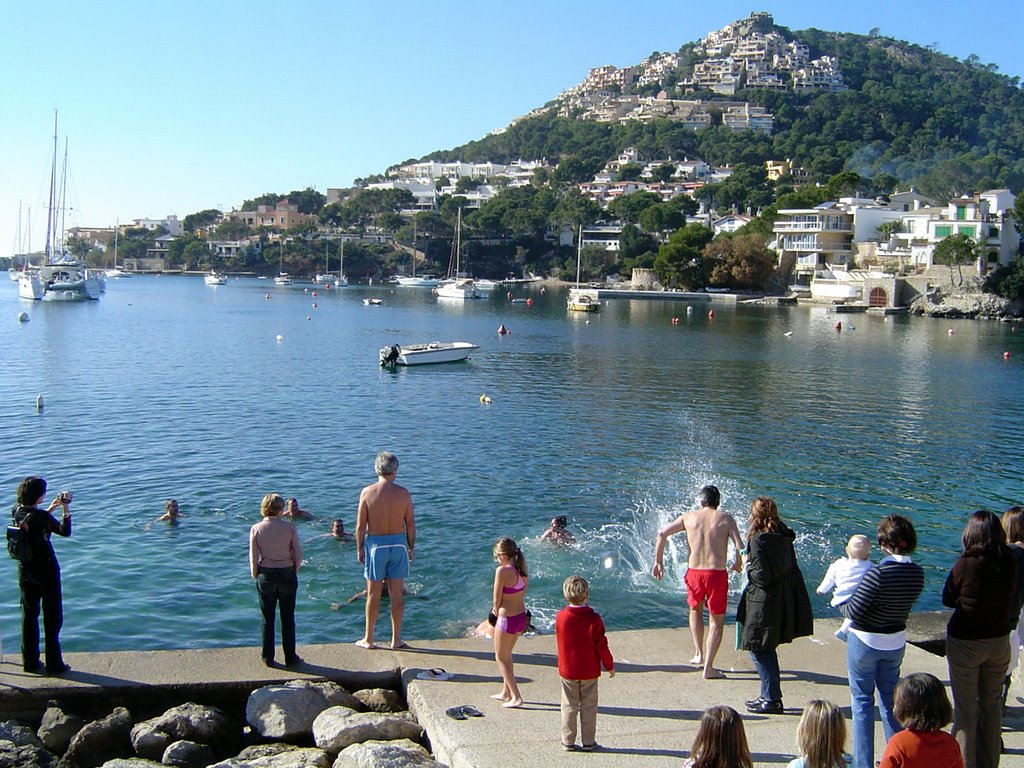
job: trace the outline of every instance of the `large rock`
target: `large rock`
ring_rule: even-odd
[[[118,758],[104,762],[101,768],[165,768],[162,763],[152,761],[147,759],[135,757],[136,758]]]
[[[37,734],[38,738],[47,749],[58,754],[64,754],[74,736],[86,724],[83,719],[73,714],[66,712],[58,702],[50,702],[43,715]]]
[[[131,731],[131,741],[136,753],[142,757],[154,760],[161,760],[167,747],[177,741],[188,741],[208,745],[213,751],[214,756],[225,756],[237,750],[241,738],[240,725],[218,709],[189,702],[170,709],[158,717],[136,724]]]
[[[209,768],[330,768],[331,763],[329,755],[321,749],[291,747],[274,753],[261,756],[245,756],[241,754],[237,757],[211,765]]]
[[[184,740],[179,740],[169,745],[163,754],[161,762],[165,765],[183,768],[205,768],[216,760],[216,756],[212,747],[207,744]]]
[[[132,724],[128,711],[122,707],[118,707],[107,717],[87,724],[73,737],[64,758],[80,768],[97,768],[106,762],[118,758],[133,757],[130,735]]]
[[[0,768],[48,768],[56,764],[56,757],[37,745],[18,745],[9,740],[0,740]]]
[[[339,685],[330,682],[320,683],[298,680],[282,685],[268,685],[253,691],[246,704],[246,720],[263,738],[286,739],[309,735],[313,722],[320,713],[332,706],[342,706],[361,711],[365,706]]]
[[[403,711],[408,708],[401,694],[394,690],[382,688],[357,690],[352,695],[361,702],[368,711],[383,712],[396,712]]]
[[[442,763],[435,761],[423,747],[407,739],[392,741],[369,741],[348,746],[340,753],[331,768],[445,768]]]
[[[316,745],[334,755],[350,745],[371,740],[389,741],[399,739],[410,739],[417,740],[422,738],[423,730],[407,712],[399,713],[359,713],[345,707],[336,706],[323,711],[314,721],[312,730]]]
[[[15,746],[39,746],[40,742],[36,735],[35,731],[29,726],[16,720],[7,720],[0,723],[0,740],[12,742]]]

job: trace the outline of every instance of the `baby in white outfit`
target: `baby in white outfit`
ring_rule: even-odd
[[[864,576],[873,565],[869,559],[871,547],[871,543],[867,536],[858,534],[850,538],[846,547],[846,557],[839,558],[830,565],[823,579],[815,591],[819,594],[824,594],[833,589],[833,596],[830,603],[835,608],[845,603],[852,597]],[[851,623],[850,619],[845,619],[839,630],[834,635],[845,642]]]

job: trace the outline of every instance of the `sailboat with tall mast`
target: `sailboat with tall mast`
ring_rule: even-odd
[[[122,278],[128,278],[132,277],[132,273],[123,268],[118,266],[117,261],[119,226],[119,220],[115,223],[114,243],[113,266],[105,272],[106,276],[117,279]]]
[[[483,298],[482,294],[476,287],[472,278],[465,275],[460,271],[461,263],[461,207],[458,210],[453,247],[453,252],[449,274],[450,281],[443,282],[434,290],[439,298],[465,300]]]
[[[324,273],[319,273],[315,275],[314,282],[321,285],[340,287],[344,287],[348,285],[347,279],[344,273],[344,239],[340,239],[340,262],[338,275],[331,274],[329,267],[329,242],[325,241],[325,268]]]
[[[57,246],[58,229],[63,230],[64,191],[58,199],[57,180],[57,114],[55,110],[53,147],[45,255],[45,263],[36,271],[25,271],[19,279],[19,298],[31,300],[66,301],[99,300],[103,288],[99,277],[67,253],[62,238],[59,250]],[[66,191],[67,148],[65,154],[61,186]]]
[[[415,218],[414,224],[411,248],[412,248],[411,261],[411,276],[399,276],[395,279],[400,286],[409,287],[434,287],[438,286],[439,282],[433,275],[424,275],[416,276],[416,270],[417,252],[416,245],[417,239],[416,234],[417,232]]]
[[[589,293],[584,293],[580,287],[581,261],[583,238],[583,226],[580,224],[578,235],[577,264],[575,287],[570,290],[567,302],[567,307],[569,311],[586,312],[598,312],[601,306],[596,296]]]
[[[293,281],[283,268],[283,238],[280,243],[279,264],[279,274],[274,279],[275,284],[280,285],[290,285]]]

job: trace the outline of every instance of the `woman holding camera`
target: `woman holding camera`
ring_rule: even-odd
[[[22,655],[24,672],[37,672],[41,666],[39,647],[39,618],[41,606],[45,636],[45,666],[47,674],[60,675],[69,669],[62,657],[59,636],[63,621],[60,569],[50,539],[52,533],[66,537],[71,536],[70,493],[62,490],[45,510],[41,508],[46,492],[46,482],[43,478],[30,476],[20,483],[17,490],[17,503],[12,512],[14,525],[21,527],[29,541],[32,553],[29,559],[19,561],[19,584],[22,608]],[[62,509],[62,519],[58,522],[51,513],[59,505]]]
[[[302,559],[302,550],[294,525],[282,516],[285,504],[282,496],[272,493],[266,495],[261,502],[262,521],[250,527],[250,570],[256,585],[262,616],[262,658],[265,666],[272,666],[275,652],[275,612],[280,610],[282,644],[286,666],[296,666],[303,661],[296,653],[295,608],[298,584],[297,575]]]

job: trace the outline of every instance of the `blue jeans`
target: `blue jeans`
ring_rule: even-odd
[[[275,646],[275,612],[279,607],[281,618],[282,649],[283,648],[286,664],[296,657],[295,607],[298,582],[294,568],[266,568],[260,567],[256,583],[262,617],[262,658],[269,661],[274,660]]]
[[[767,651],[749,651],[760,680],[760,695],[763,700],[781,702],[782,698],[780,678],[780,670],[777,652],[774,648]]]
[[[851,693],[854,745],[852,768],[874,768],[874,711],[876,690],[886,741],[902,728],[893,714],[893,703],[894,691],[899,678],[905,647],[890,651],[883,651],[872,648],[850,631],[847,644],[848,675]]]

